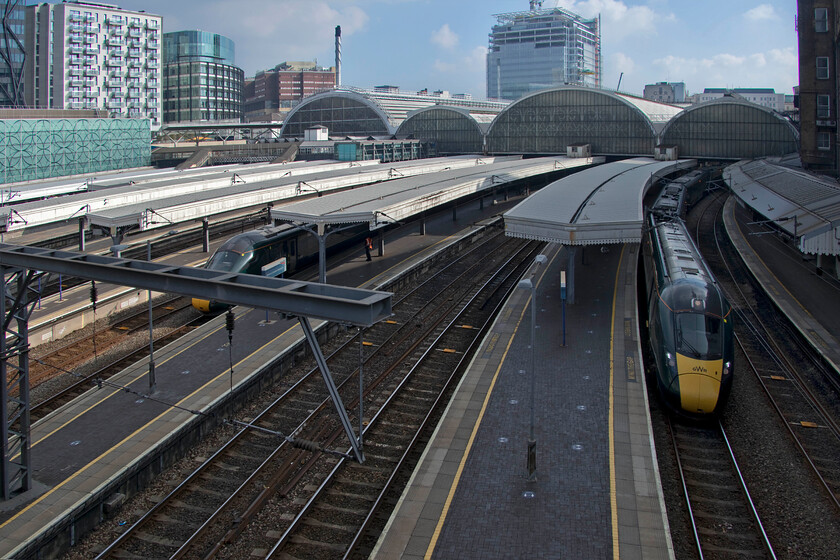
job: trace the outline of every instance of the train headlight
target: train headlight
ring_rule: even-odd
[[[675,358],[670,352],[666,352],[665,357],[666,355],[666,362],[669,367],[674,368],[676,367],[676,362]]]
[[[723,368],[722,374],[725,376],[731,374],[732,370],[732,366],[731,362],[725,362]]]

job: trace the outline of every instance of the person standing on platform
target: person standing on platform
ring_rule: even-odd
[[[371,261],[371,249],[373,248],[372,243],[372,238],[369,236],[365,238],[364,244],[365,252],[367,261]]]

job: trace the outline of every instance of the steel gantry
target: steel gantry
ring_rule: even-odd
[[[309,320],[313,318],[361,327],[368,327],[391,315],[392,293],[237,273],[222,272],[143,261],[24,246],[0,244],[0,268],[4,281],[4,293],[0,300],[4,329],[0,345],[2,357],[2,426],[3,447],[2,472],[3,499],[30,490],[32,482],[29,431],[28,319],[40,295],[39,280],[48,272],[221,302],[275,311],[298,320],[312,350],[357,460],[362,461],[361,434],[356,437]]]

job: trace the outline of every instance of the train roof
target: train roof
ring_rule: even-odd
[[[655,222],[655,234],[659,247],[662,261],[665,267],[664,273],[672,283],[682,279],[696,280],[702,283],[714,283],[714,279],[709,272],[697,248],[689,236],[684,223],[679,219]]]

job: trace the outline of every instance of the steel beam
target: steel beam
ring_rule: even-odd
[[[171,266],[159,263],[23,246],[0,244],[0,261],[3,265],[55,273],[139,288],[171,293],[235,305],[239,305],[353,325],[368,327],[391,315],[391,293],[354,288],[237,273],[226,273],[200,268]]]

